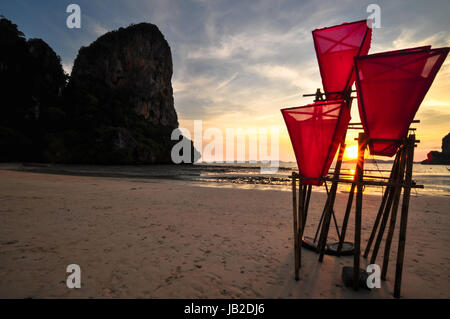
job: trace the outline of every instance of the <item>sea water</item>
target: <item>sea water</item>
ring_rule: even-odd
[[[115,177],[146,179],[161,178],[194,181],[205,186],[216,187],[251,188],[291,191],[291,181],[290,176],[293,171],[298,171],[296,163],[292,162],[280,162],[278,171],[272,174],[261,174],[261,164],[252,164],[248,163],[242,164],[218,164],[172,165],[66,165],[55,164],[45,167],[38,167],[8,164],[1,164],[1,168],[50,173],[76,175]],[[413,180],[419,185],[424,185],[423,189],[412,189],[412,195],[429,194],[450,196],[450,166],[438,165],[425,165],[416,162],[413,167]],[[392,167],[392,163],[364,163],[365,175],[385,177],[389,177],[389,173]],[[343,162],[341,173],[353,174],[357,164]],[[380,186],[365,186],[364,193],[381,194],[384,188]],[[350,183],[339,183],[338,192],[348,192],[350,188]],[[325,192],[325,185],[321,187],[315,187],[314,191]],[[327,182],[328,188],[331,182]],[[332,165],[330,172],[334,169]]]
[[[280,162],[280,167],[277,173],[273,174],[260,174],[260,164],[220,164],[212,165],[198,164],[204,169],[197,180],[214,182],[226,184],[233,184],[235,187],[269,189],[274,189],[287,191],[291,191],[291,186],[290,177],[292,171],[298,171],[296,163],[290,162]],[[423,185],[424,189],[413,189],[412,194],[424,194],[443,195],[450,196],[450,166],[440,165],[424,165],[416,162],[413,167],[413,180],[419,185]],[[388,177],[393,163],[364,163],[365,175],[377,177]],[[343,163],[341,173],[354,174],[356,166],[356,163]],[[381,194],[384,188],[380,186],[366,186],[364,191],[366,193]],[[350,188],[350,184],[340,183],[338,191],[343,192],[348,192]],[[326,191],[325,186],[321,187],[315,187],[316,191]],[[330,170],[331,172],[335,169],[331,166]],[[330,181],[327,186],[330,187]]]

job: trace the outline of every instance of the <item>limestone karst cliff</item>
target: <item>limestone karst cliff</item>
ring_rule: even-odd
[[[156,125],[168,126],[174,128],[178,126],[176,110],[175,112],[171,80],[173,71],[171,51],[169,46],[163,35],[155,25],[148,23],[142,23],[106,33],[87,47],[82,47],[79,52],[74,64],[69,85],[94,95],[99,99],[105,100],[109,97],[105,96],[112,91],[124,97],[129,107],[145,117],[145,119]]]
[[[37,161],[63,163],[124,164],[171,163],[171,148],[177,141],[171,141],[171,132],[179,126],[174,103],[171,81],[173,70],[171,51],[168,43],[156,25],[148,23],[141,23],[106,33],[89,45],[80,49],[74,63],[72,73],[68,81],[62,69],[60,59],[44,41],[39,39],[27,40],[14,24],[5,18],[1,18],[0,78],[4,102],[0,110],[0,145],[3,150],[0,161]],[[192,146],[191,151],[192,156],[198,158],[198,153]]]
[[[42,39],[25,39],[24,34],[18,30],[17,26],[7,19],[0,16],[0,150],[0,161],[35,161],[42,160],[49,140],[61,119],[62,114],[61,105],[61,96],[67,77],[63,71],[60,60],[56,53]]]
[[[171,81],[173,67],[170,47],[162,34],[154,24],[142,23],[106,33],[87,47],[82,47],[75,60],[70,80],[65,93],[66,112],[73,121],[73,129],[82,128],[83,133],[73,139],[68,135],[69,144],[76,146],[69,152],[76,155],[72,160],[78,162],[101,163],[170,163],[170,151],[174,142],[170,140],[171,131],[179,126],[175,109]]]

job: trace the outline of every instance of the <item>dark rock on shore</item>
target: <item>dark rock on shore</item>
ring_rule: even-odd
[[[442,140],[442,152],[434,151],[429,152],[427,155],[427,159],[423,161],[422,160],[422,164],[433,164],[446,165],[450,165],[450,134],[449,132]]]

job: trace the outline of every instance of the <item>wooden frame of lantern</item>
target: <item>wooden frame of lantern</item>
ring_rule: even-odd
[[[386,281],[386,277],[390,255],[391,244],[393,239],[402,188],[403,188],[403,196],[401,210],[399,235],[396,266],[394,294],[396,298],[400,297],[401,286],[406,240],[406,234],[410,195],[412,188],[423,188],[423,185],[416,185],[412,178],[414,151],[415,145],[421,141],[416,140],[414,133],[410,135],[407,139],[398,140],[376,139],[366,139],[364,133],[360,133],[358,140],[358,159],[355,180],[357,188],[355,219],[355,250],[353,272],[353,287],[356,291],[359,287],[360,265],[360,254],[362,202],[362,187],[368,183],[364,181],[363,166],[364,168],[364,154],[365,150],[370,143],[375,141],[380,142],[400,142],[401,144],[396,153],[389,181],[385,183],[386,188],[382,200],[364,255],[366,258],[370,251],[373,239],[378,230],[377,238],[369,264],[375,263],[378,250],[380,246],[388,219],[390,214],[390,220],[389,229],[386,237],[381,279]]]
[[[400,227],[395,280],[394,295],[398,299],[400,295],[406,239],[406,233],[410,193],[412,188],[423,188],[423,185],[417,185],[412,179],[414,148],[419,141],[415,139],[415,135],[411,134],[407,139],[398,140],[376,139],[366,139],[365,134],[360,132],[358,139],[358,158],[354,180],[340,178],[340,174],[335,171],[332,178],[327,177],[314,180],[332,181],[336,188],[338,183],[352,183],[346,208],[338,249],[342,248],[351,210],[355,187],[356,194],[354,249],[353,276],[352,281],[354,290],[359,290],[360,275],[361,229],[363,190],[364,186],[369,185],[386,187],[381,203],[364,256],[366,258],[371,247],[373,240],[378,231],[376,245],[370,263],[374,263],[384,232],[387,221],[391,216],[385,247],[381,279],[385,281],[388,267],[391,245],[393,238],[402,188],[403,196],[400,220]],[[311,190],[311,185],[302,185],[302,181],[312,178],[305,178],[293,171],[292,178],[293,210],[294,221],[295,279],[299,280],[299,270],[301,266],[301,240],[305,226]],[[375,141],[382,142],[400,142],[401,144],[396,154],[390,176],[387,181],[383,180],[373,180],[374,176],[364,176],[364,154],[368,144]],[[328,223],[323,225],[322,231],[327,235],[331,217],[331,206],[328,206],[327,215]],[[297,201],[296,189],[297,179],[299,183],[299,197]],[[327,200],[328,205],[335,199],[330,197],[331,190]],[[342,158],[343,151],[338,157]],[[323,253],[323,245],[320,252]]]
[[[294,244],[295,272],[295,280],[299,280],[299,270],[301,266],[301,249],[303,242],[303,233],[305,228],[312,188],[312,185],[302,185],[301,180],[308,180],[329,181],[331,180],[327,178],[323,179],[306,178],[294,172],[293,171],[292,176],[293,210]],[[336,195],[344,151],[346,146],[345,142],[346,136],[346,131],[339,145],[338,158],[334,171],[334,177],[332,180],[332,185],[329,192],[327,191],[327,199],[314,240],[315,241],[319,230],[322,229],[317,249],[321,253],[319,260],[323,261],[323,254],[325,253],[327,236],[324,235],[324,229],[326,229],[326,234],[328,234],[329,225],[331,220],[332,215],[336,225],[336,229],[339,239],[341,236],[336,221],[333,208]],[[342,92],[332,92],[327,94],[341,94],[346,102],[346,107],[350,107],[352,98],[351,96],[351,89]],[[322,92],[318,89],[315,94],[308,94],[303,96],[315,96],[315,101],[324,101]],[[298,200],[297,202],[296,179],[299,179],[299,185]]]
[[[354,181],[351,186],[346,207],[340,234],[337,229],[339,240],[336,252],[337,257],[341,255],[343,246],[345,239],[348,221],[351,211],[354,196],[356,187],[356,182]],[[331,205],[327,211],[327,207],[329,198],[328,198],[323,212],[329,215],[325,217],[328,221],[327,225],[322,228],[323,237],[322,238],[319,261],[323,261],[323,255],[325,252],[324,245],[326,245],[328,234],[329,224],[332,216],[335,219],[332,206]],[[382,197],[382,201],[378,215],[380,215],[385,207],[387,208],[392,206],[392,188],[388,186]],[[372,180],[382,180],[377,182],[373,185],[385,186],[381,181],[387,179],[392,183],[392,180],[395,176],[395,172],[391,169],[389,178],[382,177],[378,176],[368,175],[363,176],[369,178]],[[342,145],[342,154],[339,155],[336,164],[335,174],[337,170],[337,176],[346,175],[340,173],[340,169],[342,162],[342,155],[345,150],[345,142]],[[363,130],[360,123],[350,123],[348,129]],[[369,250],[373,240],[374,232],[373,232],[369,240],[368,246],[363,257],[367,257],[367,251]],[[337,189],[337,185],[329,194],[335,197]],[[377,239],[376,252],[378,250],[381,239]],[[334,183],[343,182],[338,178],[336,181],[336,175]],[[385,139],[375,139],[378,141],[390,141]],[[409,132],[417,130],[414,128],[409,128]],[[411,123],[418,123],[421,121],[415,120]],[[389,140],[400,142],[403,140]],[[376,225],[378,226],[379,221],[377,218]],[[335,220],[336,227],[338,227],[336,222]],[[381,224],[385,226],[385,223]],[[376,253],[374,255],[376,258]],[[319,227],[320,229],[320,222]]]
[[[332,185],[328,194],[324,210],[318,227],[321,231],[317,249],[320,254],[319,261],[323,261],[331,219],[335,218],[333,208],[339,181],[352,184],[344,217],[341,234],[338,233],[339,241],[336,253],[339,257],[345,239],[345,235],[350,214],[355,190],[356,189],[355,237],[354,248],[353,288],[358,289],[360,283],[361,223],[363,187],[367,185],[387,186],[364,254],[368,257],[375,235],[376,240],[371,259],[371,263],[375,262],[389,217],[391,217],[386,243],[381,277],[385,280],[389,261],[389,255],[394,232],[401,193],[403,187],[403,196],[395,282],[394,297],[400,297],[401,282],[406,236],[406,229],[410,194],[411,188],[423,188],[422,184],[417,186],[412,180],[413,159],[415,143],[420,142],[415,140],[415,134],[403,139],[395,139],[370,138],[361,133],[358,138],[358,159],[355,180],[342,179],[340,171],[345,149],[345,133],[339,147],[338,157],[332,179],[329,176],[311,179],[322,182],[331,181]],[[305,181],[310,179],[293,172],[292,179],[294,226],[295,278],[299,280],[299,269],[301,265],[301,250],[303,233],[306,223],[307,214],[311,192],[311,187],[307,188]],[[374,149],[376,143],[393,143],[390,150],[382,149],[382,155],[390,156],[395,155],[395,159],[389,177],[378,180],[365,179],[364,170],[364,152],[369,144],[372,153],[381,152]],[[422,76],[432,79],[421,88],[426,93],[448,52],[448,48],[435,49],[425,46],[376,54],[372,56],[379,57],[386,55],[392,55],[436,52],[441,51],[441,61],[435,61],[437,67],[432,65],[430,70]],[[347,80],[345,91],[337,92],[328,92],[325,84],[321,61],[317,48],[316,38],[314,36],[314,43],[324,86],[325,94],[318,89],[315,94],[308,94],[303,96],[315,96],[315,101],[324,101],[323,96],[344,96],[348,106],[351,102],[350,91],[350,82],[354,71],[358,82],[360,77],[356,68],[352,69],[351,73]],[[366,30],[358,52],[354,57],[355,61],[357,57],[363,59],[368,57],[359,57],[361,51],[366,42],[366,38],[370,31]],[[364,125],[364,129],[369,135],[364,109],[359,111],[364,114],[361,125]],[[299,179],[299,196],[297,204],[296,189],[296,179]],[[406,127],[400,135],[405,136],[411,129]],[[363,127],[354,125],[349,128],[363,129]],[[329,37],[328,41],[340,43]],[[401,65],[417,62],[413,60]],[[410,117],[408,127],[413,122]],[[421,96],[417,98],[420,106]],[[414,113],[410,112],[413,117],[417,108]],[[334,63],[332,58],[330,63]],[[399,138],[399,134],[394,137]]]
[[[346,74],[340,70],[333,70],[334,80],[330,81],[330,64],[335,68],[340,66],[330,56],[336,47],[345,46],[347,51],[355,51],[352,59],[356,56],[364,55],[368,53],[370,45],[372,30],[367,24],[367,20],[362,20],[314,30],[312,32],[314,46],[319,66],[323,87],[325,91],[322,93],[318,88],[315,94],[306,94],[302,96],[315,96],[314,102],[323,101],[336,99],[336,96],[345,100],[348,108],[350,108],[353,97],[350,96],[352,92],[351,87],[355,72],[354,67],[348,65],[349,69],[346,78],[336,79],[335,74]],[[326,250],[329,225],[332,217],[335,224],[337,235],[340,241],[341,236],[334,212],[334,203],[338,185],[337,181],[333,181],[329,192],[325,181],[325,186],[327,193],[327,199],[312,244],[311,248],[316,248],[320,254],[319,260],[322,261]],[[334,171],[334,177],[339,176],[345,149],[346,130],[339,145],[338,158]],[[305,212],[304,220],[306,219],[310,195],[311,193],[311,187],[308,188],[307,193],[303,194],[303,190],[300,186],[299,193],[299,200],[305,198],[304,206],[302,208]],[[359,47],[355,42],[345,42],[354,36],[355,32],[361,32],[355,37],[362,36]],[[315,246],[316,240],[320,229],[320,236],[316,247]],[[303,231],[300,237],[300,246],[304,243],[302,235]],[[342,244],[340,244],[337,253],[340,254],[342,249]],[[337,30],[341,30],[336,34],[332,34]],[[348,29],[344,33],[342,29]]]
[[[337,179],[341,174],[341,168],[343,160],[343,156],[346,146],[345,142],[346,134],[349,129],[359,129],[360,123],[349,123],[349,126],[343,136],[339,146],[338,156],[333,174],[335,178],[331,180],[332,184],[329,191],[325,180],[325,186],[327,195],[327,199],[321,215],[320,221],[314,236],[313,243],[315,243],[320,230],[320,235],[316,250],[320,254],[319,261],[323,261],[323,256],[327,251],[327,241],[329,226],[331,222],[331,219],[333,219],[339,241],[339,245],[336,254],[340,256],[343,246],[343,242],[340,241],[342,235],[339,231],[339,229],[334,212],[334,203],[337,191],[338,184]],[[336,92],[323,92],[319,89],[313,94],[304,94],[303,97],[313,96],[315,97],[314,102],[328,100],[323,96],[330,95],[340,95],[345,100],[348,107],[351,108],[352,98],[351,93],[357,91],[352,91],[350,87],[348,90]],[[309,205],[309,199],[311,195],[311,187],[309,187],[306,196]],[[308,204],[304,206],[305,212],[305,217],[306,219],[308,208]],[[304,244],[302,236],[302,240],[301,244]]]
[[[355,250],[353,276],[353,288],[358,289],[360,276],[359,265],[360,252],[361,210],[362,202],[357,201],[363,196],[360,185],[364,185],[362,169],[364,164],[364,150],[368,145],[372,154],[386,156],[395,156],[389,179],[363,256],[367,258],[374,242],[370,264],[375,264],[378,252],[390,217],[389,228],[386,236],[385,243],[381,279],[386,280],[391,248],[401,194],[403,187],[403,195],[400,222],[394,292],[394,297],[399,298],[401,294],[401,284],[406,238],[407,221],[411,188],[424,186],[416,185],[412,180],[412,174],[414,151],[417,141],[414,134],[406,136],[413,118],[432,82],[448,53],[449,48],[432,49],[428,46],[419,47],[380,53],[361,57],[355,57],[356,83],[360,101],[359,105],[362,123],[367,136],[360,134],[358,141],[359,149],[356,181],[358,189],[356,205],[355,232]],[[368,122],[367,109],[371,110],[373,114],[380,111],[378,106],[383,105],[381,98],[389,100],[398,97],[400,92],[406,92],[407,87],[416,88],[419,92],[415,99],[405,107],[409,112],[400,126],[404,132],[396,132],[388,138],[373,138],[383,136],[383,126],[376,122]],[[395,81],[396,87],[389,86],[382,81]],[[381,94],[380,90],[388,92],[387,96]],[[389,71],[393,71],[395,75],[386,75]],[[397,113],[395,118],[400,118],[401,114]],[[419,83],[414,86],[408,82]],[[380,79],[380,75],[386,77]],[[370,96],[369,100],[365,99]]]

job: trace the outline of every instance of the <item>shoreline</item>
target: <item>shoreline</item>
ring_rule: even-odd
[[[14,163],[0,163],[0,171],[4,170],[44,174],[75,176],[130,179],[145,180],[160,179],[178,181],[186,181],[199,186],[218,188],[269,190],[291,192],[290,173],[296,169],[288,167],[280,167],[280,172],[274,175],[268,174],[255,174],[246,169],[259,171],[259,167],[202,164],[196,165],[181,165],[169,164],[147,165],[79,165],[53,164],[44,165],[38,164]],[[426,185],[424,189],[414,189],[412,193],[415,196],[441,196],[450,197],[450,175],[439,175],[426,175],[427,182],[441,178],[448,180],[438,187],[431,188]],[[367,186],[366,194],[381,196],[383,188]],[[350,187],[346,184],[341,183],[338,187],[338,193],[348,194]],[[415,172],[413,177],[419,184],[423,183],[424,173]],[[325,192],[325,187],[314,189],[318,192]]]

